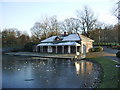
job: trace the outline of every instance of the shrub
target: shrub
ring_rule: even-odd
[[[94,52],[95,51],[94,48],[90,48],[89,51],[90,52]]]
[[[35,44],[31,42],[28,42],[30,43],[26,43],[24,46],[24,50],[27,51],[33,52],[31,51],[33,51],[33,47]]]
[[[116,54],[117,57],[120,58],[120,52],[119,50]]]
[[[14,49],[10,51],[14,52],[18,52],[23,51],[23,48],[19,47],[21,48],[12,48]]]
[[[116,46],[112,46],[112,49],[116,49],[120,50],[120,45]]]
[[[91,48],[90,47],[89,52],[98,52],[103,51],[103,47],[99,46],[95,48]]]
[[[7,48],[7,50],[13,52],[17,52],[24,51],[23,48],[24,50],[23,46],[14,46],[16,47],[11,47]]]
[[[117,49],[117,46],[112,46],[112,49]]]
[[[103,51],[103,47],[99,46],[93,49],[95,50],[93,51],[98,52]]]
[[[120,50],[120,46],[116,49]]]

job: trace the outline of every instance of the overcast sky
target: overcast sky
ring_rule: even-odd
[[[112,11],[114,7],[116,0],[1,0],[0,5],[0,19],[2,19],[0,23],[1,26],[0,27],[1,29],[6,28],[18,28],[16,29],[21,30],[29,32],[31,27],[33,26],[35,22],[40,20],[43,16],[43,18],[46,16],[51,16],[56,15],[59,21],[61,21],[67,18],[74,17],[76,17],[75,11],[81,9],[82,11],[83,6],[87,5],[88,6],[94,11],[95,16],[97,16],[99,21],[104,22],[106,24],[114,25],[117,21],[116,17],[113,14],[112,16]]]

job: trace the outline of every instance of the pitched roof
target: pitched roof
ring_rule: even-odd
[[[84,41],[89,41],[93,42],[95,41],[83,35],[80,35],[79,33],[79,35],[83,42]]]
[[[39,46],[69,46],[67,45],[72,46],[80,46],[80,44],[76,42],[63,42],[59,43],[43,43],[36,45]]]
[[[62,41],[80,41],[81,40],[86,41],[90,41],[94,42],[95,41],[89,38],[84,36],[85,35],[75,34],[69,34],[71,35],[63,36],[53,36],[41,41],[42,42],[46,43],[50,42],[54,42],[55,38],[58,37],[62,38],[61,42]]]
[[[62,41],[79,41],[80,39],[79,35],[77,34],[71,34],[69,35],[65,37],[64,37]]]
[[[41,41],[42,42],[53,42],[57,36],[53,36],[51,37],[50,37],[46,39]]]

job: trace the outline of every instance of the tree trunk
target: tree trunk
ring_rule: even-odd
[[[118,42],[120,46],[120,25],[118,25]]]

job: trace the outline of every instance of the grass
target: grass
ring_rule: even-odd
[[[119,72],[118,74],[118,68],[115,67],[116,64],[119,64],[111,60],[104,57],[96,57],[94,58],[86,58],[94,62],[98,63],[102,66],[103,72],[102,81],[99,87],[100,88],[118,88],[118,76]]]

